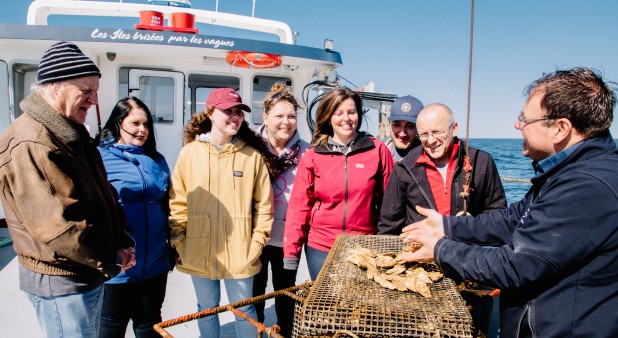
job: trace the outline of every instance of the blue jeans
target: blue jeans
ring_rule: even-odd
[[[319,273],[328,255],[328,252],[321,251],[310,247],[307,245],[305,245],[306,252],[306,256],[308,268],[311,280],[316,280]]]
[[[219,306],[220,300],[220,280],[214,280],[195,276],[191,276],[196,294],[198,311],[201,311]],[[232,303],[247,299],[252,297],[253,285],[253,277],[238,279],[224,279],[225,286],[229,302]],[[198,326],[201,338],[205,338],[209,337],[218,338],[220,330],[220,324],[218,315],[212,315],[198,319]],[[257,337],[257,328],[245,320],[236,316],[235,327],[237,337]],[[250,318],[257,320],[256,312],[253,304],[237,308],[237,309],[243,312]]]
[[[82,293],[59,296],[47,297],[42,297],[27,293],[26,294],[34,307],[36,315],[42,330],[45,337],[52,338],[85,337],[97,337],[99,325],[103,296],[103,287],[100,286],[92,290]]]

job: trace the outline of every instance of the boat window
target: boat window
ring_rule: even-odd
[[[144,102],[151,112],[154,122],[154,129],[157,139],[157,150],[166,157],[170,168],[174,167],[176,158],[182,147],[182,139],[185,105],[184,99],[185,95],[185,73],[176,71],[130,68],[128,72],[127,92],[123,96],[129,95],[137,97]]]
[[[0,59],[0,133],[2,133],[11,122],[10,104],[9,97],[10,99],[9,84],[9,75],[8,66],[6,62]]]
[[[194,113],[198,113],[201,112],[206,109],[206,105],[205,102],[208,96],[215,88],[205,87],[199,87],[195,89],[195,109]]]
[[[140,99],[149,107],[155,123],[170,123],[174,122],[174,104],[175,100],[174,79],[169,77],[148,76],[144,75],[139,77],[139,83]]]
[[[187,101],[191,103],[191,115],[198,113],[206,109],[205,103],[207,98],[211,91],[217,88],[227,87],[238,91],[240,87],[240,79],[236,77],[219,75],[205,74],[190,74],[188,77],[188,84],[190,93],[188,93]],[[187,119],[191,119],[189,115]]]
[[[30,88],[36,81],[38,66],[37,64],[31,64],[17,63],[12,65],[12,76],[13,98],[12,102],[17,103],[12,105],[12,109],[13,119],[18,117],[22,114],[19,104],[30,92]]]
[[[273,84],[278,82],[282,82],[291,87],[292,85],[292,80],[287,77],[280,77],[272,76],[256,75],[253,80],[252,96],[251,107],[253,114],[251,114],[251,121],[253,125],[257,127],[263,123],[263,109],[264,111],[263,101],[265,97],[269,92]]]
[[[184,107],[183,99],[184,85],[184,76],[181,72],[157,70],[132,68],[122,67],[119,73],[119,99],[128,96],[136,96],[146,104],[151,112],[155,124],[173,124],[177,119],[182,125],[182,119]]]

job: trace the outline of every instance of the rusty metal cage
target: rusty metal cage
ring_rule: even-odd
[[[396,236],[339,235],[336,240],[317,279],[309,290],[300,290],[301,296],[303,292],[307,293],[305,300],[296,305],[293,330],[293,338],[342,337],[472,337],[472,319],[453,281],[446,277],[430,286],[432,297],[426,298],[415,292],[402,292],[384,288],[375,282],[367,279],[365,271],[346,261],[349,249],[360,247],[369,248],[378,253],[401,252],[404,243]],[[431,264],[432,268],[438,270],[438,266]]]

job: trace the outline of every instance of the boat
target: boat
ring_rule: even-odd
[[[89,111],[86,123],[92,137],[97,134],[118,100],[129,95],[138,97],[148,105],[154,117],[158,147],[173,168],[182,144],[183,129],[192,115],[204,109],[207,95],[215,88],[226,87],[236,89],[254,113],[244,116],[251,127],[256,128],[262,124],[262,100],[274,82],[284,82],[291,87],[297,98],[303,98],[306,104],[306,119],[298,118],[298,129],[303,139],[311,139],[311,114],[316,102],[311,100],[338,83],[337,69],[343,66],[341,55],[327,43],[321,48],[296,45],[292,29],[285,23],[252,17],[191,8],[188,0],[164,1],[152,0],[144,4],[70,0],[35,0],[30,4],[26,24],[0,24],[0,134],[20,115],[19,102],[29,94],[30,87],[35,83],[38,65],[42,55],[54,42],[72,41],[99,66],[102,74],[99,93],[99,104]],[[42,337],[33,308],[19,288],[17,259],[11,245],[0,246],[0,298],[6,305],[0,307],[0,326],[5,335],[19,337]],[[169,275],[168,288],[162,311],[163,319],[173,319],[196,311],[195,296],[189,275],[174,271]],[[381,135],[376,130],[384,130],[389,103],[396,99],[396,95],[375,93],[372,85],[358,91],[366,107],[374,112],[366,125],[374,135]],[[175,337],[194,337],[198,335],[197,324],[193,321],[168,329]],[[221,315],[222,337],[234,337],[233,315],[229,312]],[[296,284],[310,280],[306,263],[302,259]],[[274,307],[269,300],[266,305],[266,326],[274,325]],[[265,37],[259,40],[242,37],[247,30]],[[212,31],[234,32],[241,36],[205,34]],[[9,238],[8,229],[0,227],[0,237]],[[221,305],[227,304],[226,292],[222,290]],[[127,337],[134,336],[129,325]],[[60,20],[63,25],[49,24]]]
[[[182,145],[182,131],[192,115],[205,109],[206,96],[215,88],[226,87],[235,89],[254,112],[246,115],[246,120],[253,129],[262,124],[262,100],[274,82],[283,82],[291,87],[296,97],[309,97],[308,91],[313,91],[312,97],[337,83],[337,69],[343,65],[341,55],[330,46],[319,48],[296,45],[293,31],[286,23],[247,16],[192,8],[189,0],[166,1],[154,0],[135,3],[67,0],[35,0],[29,5],[26,24],[0,24],[0,134],[21,114],[19,102],[29,94],[31,86],[35,83],[39,60],[44,52],[56,41],[71,41],[96,63],[101,72],[99,103],[89,111],[86,124],[93,138],[107,120],[116,101],[129,95],[138,97],[148,105],[154,117],[158,148],[173,168]],[[19,289],[17,260],[10,244],[0,248],[0,298],[6,304],[0,308],[0,325],[5,336],[42,337],[31,303]],[[189,276],[176,271],[171,273],[167,298],[163,310],[163,319],[169,319],[197,311],[195,297]],[[176,328],[175,335],[179,337],[197,336],[197,325],[193,322]],[[223,336],[234,333],[233,315],[222,314]],[[310,139],[310,128],[305,119],[299,119],[298,129],[304,139]],[[298,282],[309,280],[306,267],[299,272]],[[9,238],[8,229],[0,226],[0,237]],[[267,306],[267,314],[274,316],[274,308]],[[221,304],[227,304],[224,291]],[[249,39],[244,36],[256,36],[261,39]],[[129,328],[127,336],[133,335]],[[210,32],[224,32],[216,35]]]
[[[150,109],[154,117],[158,149],[173,168],[182,145],[182,132],[192,115],[205,109],[206,96],[215,88],[226,87],[235,89],[254,112],[246,114],[245,119],[253,129],[262,124],[263,98],[275,82],[283,82],[292,88],[294,95],[307,101],[339,83],[338,68],[342,66],[341,54],[332,49],[332,41],[326,39],[324,49],[297,45],[292,30],[286,23],[247,16],[191,8],[189,0],[166,1],[153,0],[136,3],[67,0],[33,0],[29,7],[26,24],[0,24],[0,94],[0,134],[20,113],[19,102],[29,94],[31,85],[35,82],[39,62],[42,55],[53,43],[64,40],[73,42],[98,65],[101,71],[99,104],[89,110],[86,126],[94,137],[106,122],[113,107],[118,100],[129,95],[139,97]],[[386,120],[384,113],[396,95],[372,93],[365,90],[360,92],[373,113],[372,121],[366,125],[377,129],[380,124],[379,119]],[[301,137],[307,140],[311,138],[311,113],[307,113],[307,119],[299,118],[298,129]],[[226,32],[229,36],[201,34],[211,32]],[[238,36],[255,35],[263,39],[257,40]],[[316,106],[308,104],[308,111]]]

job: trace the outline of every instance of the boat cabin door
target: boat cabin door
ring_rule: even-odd
[[[179,72],[161,71],[138,69],[131,69],[129,72],[129,95],[137,97],[145,103],[153,116],[157,147],[158,151],[164,155],[170,167],[170,170],[173,170],[178,155],[182,146],[184,113],[184,74]]]
[[[9,73],[8,66],[6,62],[0,59],[0,133],[1,135],[11,122],[11,107],[9,99],[11,94],[9,87]]]

